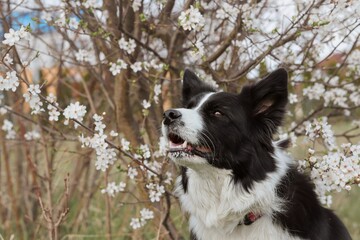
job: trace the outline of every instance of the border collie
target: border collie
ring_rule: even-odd
[[[183,210],[188,213],[191,239],[206,240],[229,240],[233,239],[260,240],[270,239],[279,240],[311,239],[322,240],[345,240],[351,238],[343,223],[329,210],[322,207],[317,198],[313,185],[306,176],[298,172],[291,158],[283,151],[286,142],[273,142],[273,136],[284,117],[288,97],[287,86],[287,72],[283,69],[278,69],[257,83],[243,87],[240,94],[218,92],[212,87],[201,81],[193,72],[186,70],[184,74],[182,94],[184,108],[176,108],[165,111],[162,126],[162,132],[168,142],[170,159],[176,164],[180,166],[181,174],[177,179],[175,192],[179,199]]]

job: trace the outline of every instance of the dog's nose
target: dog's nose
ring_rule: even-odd
[[[169,125],[176,120],[182,116],[181,112],[177,110],[173,109],[172,109],[165,111],[163,115],[164,121],[164,123],[165,125]]]

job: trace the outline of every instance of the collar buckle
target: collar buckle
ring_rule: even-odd
[[[250,225],[260,218],[263,215],[259,214],[255,214],[254,212],[250,212],[246,214],[242,221],[240,221],[239,225],[243,225],[242,224],[246,225]]]

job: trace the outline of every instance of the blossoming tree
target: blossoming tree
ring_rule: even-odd
[[[85,234],[108,238],[142,238],[175,239],[187,234],[184,219],[172,194],[172,186],[176,170],[166,159],[166,150],[159,129],[164,109],[180,104],[181,75],[185,68],[191,68],[208,83],[231,92],[238,92],[244,83],[258,79],[279,66],[285,67],[290,73],[288,118],[278,137],[291,139],[293,147],[306,149],[299,162],[299,171],[308,171],[315,184],[321,203],[331,206],[333,192],[351,189],[360,183],[359,141],[360,75],[360,2],[329,0],[196,1],[192,0],[166,1],[124,0],[29,1],[7,0],[0,3],[1,27],[3,34],[0,56],[0,123],[1,127],[0,198],[0,233],[9,238],[13,235],[18,239],[35,239],[42,238],[57,239],[74,234]],[[336,132],[332,125],[343,126]],[[26,22],[21,15],[30,16]]]

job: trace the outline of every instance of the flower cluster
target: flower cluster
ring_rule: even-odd
[[[111,182],[105,187],[107,188],[102,189],[101,192],[102,194],[106,194],[105,193],[112,197],[114,197],[116,193],[123,192],[125,190],[126,184],[127,183],[121,182],[118,184],[114,183],[116,182]]]
[[[3,99],[4,97],[2,93],[0,93],[0,115],[4,115],[8,112],[6,106],[3,105]]]
[[[329,194],[333,191],[341,192],[344,189],[350,191],[352,184],[358,184],[360,187],[360,145],[343,144],[342,146],[335,151],[329,152],[326,155],[320,156],[315,155],[315,151],[313,149],[309,149],[309,154],[306,160],[301,161],[299,166],[302,171],[307,168],[311,168],[311,178],[315,184],[317,193],[321,202],[326,205],[330,206],[332,202],[332,198]]]
[[[118,42],[120,49],[121,49],[128,53],[128,54],[132,54],[135,50],[136,46],[136,44],[135,40],[131,39],[128,40],[130,41],[126,41],[125,38],[121,38]]]
[[[149,191],[149,198],[151,202],[160,202],[160,200],[161,196],[165,193],[165,189],[164,186],[161,185],[156,183],[150,183],[146,185],[146,186]]]
[[[145,110],[150,108],[151,106],[151,105],[150,101],[144,99],[141,104],[143,106],[143,110],[144,108]]]
[[[70,28],[74,29],[78,29],[79,25],[79,24],[78,20],[74,17],[73,17],[69,19],[69,23],[68,23]]]
[[[50,103],[47,106],[47,108],[49,116],[49,121],[58,121],[59,115],[60,117],[60,112],[59,112],[57,107],[60,105],[56,102],[56,98],[51,92],[46,98],[46,100]]]
[[[6,77],[4,79],[1,75],[0,78],[0,90],[3,91],[3,90],[7,91],[11,90],[11,91],[15,92],[20,83],[19,84],[19,80],[15,71],[11,71],[6,73]]]
[[[130,225],[134,230],[143,227],[146,223],[147,221],[154,218],[154,212],[146,208],[143,208],[140,212],[141,217],[139,218],[132,218],[130,224]]]
[[[194,45],[193,46],[192,50],[190,52],[190,56],[192,61],[196,61],[202,58],[205,54],[205,50],[203,42],[199,41],[196,41]]]
[[[313,100],[324,100],[324,107],[334,106],[346,109],[352,104],[356,106],[360,106],[360,92],[358,88],[352,83],[348,82],[346,78],[344,80],[340,81],[339,77],[337,76],[331,78],[327,76],[325,77],[318,76],[315,79],[317,82],[313,85],[307,87],[303,89],[303,93],[308,99]],[[322,81],[327,83],[326,87]]]
[[[152,161],[144,160],[143,163],[146,167],[146,169],[144,166],[140,166],[141,170],[145,172],[146,172],[148,179],[150,179],[157,176],[161,171],[162,167],[162,163],[161,163],[157,161]]]
[[[24,97],[26,102],[30,104],[29,105],[32,111],[31,114],[40,114],[38,113],[43,112],[46,111],[42,108],[43,104],[41,101],[39,94],[41,93],[40,86],[41,85],[35,84],[30,84],[28,87],[27,92],[23,94],[23,98]]]
[[[126,152],[129,151],[130,151],[130,142],[125,139],[126,138],[121,138],[121,149]]]
[[[96,153],[97,158],[95,164],[97,170],[105,171],[111,165],[117,160],[117,156],[116,152],[114,148],[109,147],[109,145],[106,141],[107,136],[104,132],[106,125],[102,122],[103,118],[102,116],[96,114],[93,116],[95,127],[95,132],[96,132],[92,138],[81,135],[79,139],[82,144],[82,147],[89,147],[94,149]]]
[[[79,122],[82,122],[84,117],[86,113],[86,107],[80,104],[79,102],[74,102],[76,103],[70,103],[64,110],[63,114],[65,118],[64,124],[67,125],[69,124],[69,120],[71,119],[75,120]],[[75,122],[74,125],[75,129],[76,128],[78,127],[78,123]]]
[[[33,130],[31,131],[30,131],[24,134],[24,138],[29,141],[33,140],[37,140],[40,139],[41,135],[40,134],[37,130]]]
[[[98,0],[86,0],[83,2],[82,3],[85,8],[97,8],[101,7],[101,2]]]
[[[179,24],[184,30],[188,30],[190,31],[192,30],[199,31],[203,28],[205,24],[205,20],[198,8],[194,8],[193,6],[190,6],[190,8],[180,14],[179,19],[178,17]]]
[[[90,52],[84,49],[79,49],[79,51],[75,53],[75,57],[78,62],[89,62],[89,58]]]
[[[288,97],[289,103],[289,104],[293,104],[298,102],[298,96],[296,94],[290,93]]]
[[[116,63],[110,63],[110,69],[109,69],[113,76],[115,76],[120,73],[122,69],[126,69],[128,65],[121,59],[118,59]]]
[[[222,3],[222,8],[219,8],[216,12],[216,18],[223,20],[228,18],[232,21],[236,20],[236,16],[239,14],[240,10],[233,5],[231,5],[225,2]]]
[[[61,12],[61,13],[57,18],[55,21],[56,26],[61,27],[65,27],[66,25],[66,17],[65,12]]]
[[[139,10],[141,6],[141,2],[143,1],[139,0],[133,0],[132,7],[134,11],[135,12],[139,11]]]
[[[7,133],[6,134],[5,138],[8,139],[15,139],[16,135],[16,133],[13,129],[13,123],[6,119],[5,119],[3,123],[2,130]]]
[[[142,62],[137,62],[133,63],[130,67],[134,73],[140,72],[142,70],[143,64]]]
[[[138,173],[137,169],[132,167],[128,167],[128,172],[127,174],[130,179],[135,179],[135,178],[138,174]]]
[[[8,54],[6,54],[4,58],[4,63],[8,65],[14,64],[13,63],[13,58]]]
[[[327,121],[327,117],[322,117],[319,119],[315,119],[311,122],[308,121],[304,122],[306,134],[311,141],[315,141],[317,139],[321,137],[324,141],[325,145],[329,150],[333,150],[336,148],[336,144],[334,134],[331,128],[331,124],[330,126]]]
[[[14,46],[15,44],[16,43],[23,39],[28,40],[29,40],[30,36],[30,35],[27,28],[23,26],[21,26],[21,28],[17,31],[11,28],[8,33],[5,33],[4,36],[5,40],[2,41],[2,43],[10,46]]]
[[[160,103],[159,102],[159,97],[161,93],[161,84],[156,84],[154,87],[154,94],[153,98],[156,104]]]
[[[323,84],[319,83],[315,83],[313,86],[309,86],[309,87],[303,89],[303,95],[308,97],[311,100],[319,100],[324,93],[325,92],[325,88]]]
[[[148,145],[147,144],[143,144],[137,149],[137,153],[135,154],[134,155],[135,159],[149,159],[151,157],[151,153]]]

